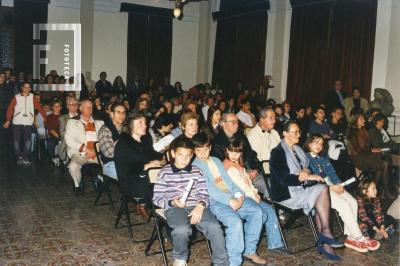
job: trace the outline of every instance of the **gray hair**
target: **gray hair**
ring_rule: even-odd
[[[236,114],[232,112],[226,112],[228,113],[223,113],[221,119],[223,122],[227,122],[228,116],[231,115],[235,115],[236,117]]]
[[[259,119],[264,118],[266,116],[267,112],[274,112],[274,110],[270,107],[266,107],[262,109],[259,111]]]

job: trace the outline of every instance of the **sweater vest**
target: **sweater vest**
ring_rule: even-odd
[[[120,136],[120,134],[116,128],[112,121],[107,121],[104,125],[110,130],[112,134],[112,138],[114,142],[118,140]],[[114,161],[114,158],[109,158],[105,156],[104,155],[100,149],[100,154],[103,164],[105,164],[109,162]]]
[[[16,125],[22,125],[29,126],[33,125],[34,119],[34,111],[33,94],[30,93],[28,96],[23,96],[20,94],[15,95],[16,101],[16,105],[14,109],[13,124]]]

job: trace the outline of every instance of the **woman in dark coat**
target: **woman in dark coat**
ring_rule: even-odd
[[[114,155],[116,168],[120,190],[123,195],[135,198],[142,198],[146,201],[150,201],[152,196],[151,193],[151,189],[148,184],[148,180],[145,178],[147,169],[154,167],[160,167],[163,163],[158,159],[162,156],[154,151],[151,139],[146,133],[147,125],[145,115],[139,111],[135,111],[130,114],[129,125],[130,134],[122,134],[115,148]]]
[[[335,254],[332,247],[339,247],[344,245],[335,239],[330,228],[330,200],[328,187],[323,184],[324,180],[320,176],[311,174],[309,170],[309,161],[303,150],[297,144],[300,138],[300,129],[297,123],[289,120],[285,122],[283,132],[284,137],[279,145],[271,151],[270,165],[271,175],[270,183],[272,198],[283,205],[293,209],[303,209],[304,213],[308,215],[311,210],[315,208],[315,217],[316,229],[318,233],[318,243],[317,248],[319,252],[324,254],[328,259],[337,260],[341,258]]]

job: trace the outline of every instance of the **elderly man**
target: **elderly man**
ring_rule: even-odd
[[[93,107],[92,102],[88,100],[85,100],[80,103],[79,111],[80,109],[81,116],[68,120],[65,135],[65,139],[67,146],[67,152],[68,156],[71,160],[69,166],[69,171],[73,179],[76,191],[80,187],[81,179],[81,169],[84,164],[91,163],[97,163],[96,155],[94,146],[98,139],[98,133],[104,121],[93,120],[92,113]]]
[[[61,143],[59,145],[57,153],[58,153],[59,158],[63,161],[65,161],[67,157],[67,146],[65,140],[65,135],[67,123],[69,119],[73,118],[78,116],[78,104],[79,106],[77,99],[72,97],[67,96],[67,101],[66,99],[68,113],[60,116],[59,119],[59,125],[60,139]]]
[[[99,143],[100,153],[101,159],[103,163],[103,172],[108,176],[117,180],[117,176],[114,159],[114,150],[122,132],[123,126],[126,116],[126,109],[123,103],[114,103],[111,107],[110,117],[111,119],[106,121],[104,125],[100,128],[99,135]]]
[[[257,153],[257,157],[259,161],[269,160],[271,151],[274,148],[280,143],[281,139],[278,133],[274,128],[276,121],[276,114],[272,108],[265,108],[260,111],[259,116],[259,120],[256,126],[251,130],[247,136],[252,149]]]
[[[253,150],[248,140],[242,131],[238,131],[239,128],[238,123],[238,118],[236,114],[232,113],[225,113],[222,117],[222,129],[216,136],[213,141],[211,155],[217,157],[223,161],[225,158],[225,150],[229,140],[235,137],[236,138],[241,140],[243,144],[243,157],[244,165],[254,185],[258,190],[259,192],[263,194],[265,199],[268,195],[267,190],[264,178],[260,173],[260,162],[257,158],[257,154]]]

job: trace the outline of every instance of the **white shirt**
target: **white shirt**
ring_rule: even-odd
[[[207,120],[207,116],[209,107],[210,106],[206,105],[202,107],[202,113],[205,120],[206,122]]]
[[[247,136],[247,137],[253,150],[257,153],[257,158],[261,161],[270,159],[271,150],[278,146],[281,140],[279,135],[277,131],[274,129],[271,130],[270,133],[266,131],[264,133],[258,123],[253,129],[252,128]]]
[[[253,127],[254,125],[253,126],[253,121],[254,120],[251,118],[255,116],[252,114],[250,114],[243,112],[241,109],[237,114],[238,119],[244,124],[248,126],[249,127]]]

